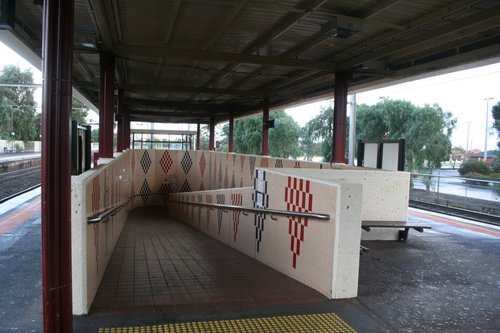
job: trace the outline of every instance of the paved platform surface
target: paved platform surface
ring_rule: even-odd
[[[139,308],[119,313],[96,310],[88,316],[74,317],[74,332],[97,332],[116,327],[135,327],[218,320],[236,320],[262,317],[334,313],[357,332],[499,332],[500,316],[500,229],[441,215],[411,210],[410,217],[432,224],[433,230],[422,233],[411,231],[407,243],[391,242],[362,242],[371,250],[361,256],[360,271],[359,298],[348,300],[319,300],[312,302],[277,304],[241,304],[232,306],[207,308],[184,308],[174,311],[145,311]],[[40,215],[34,215],[0,236],[0,305],[0,332],[42,332],[40,249]],[[15,211],[9,210],[3,214],[4,218]],[[246,295],[252,294],[243,288],[241,292]],[[231,257],[238,254],[224,254]]]
[[[239,306],[260,306],[321,301],[326,300],[325,296],[216,240],[174,219],[165,217],[166,207],[149,207],[132,211],[119,239],[91,309],[91,313],[108,313],[175,312],[210,310]]]

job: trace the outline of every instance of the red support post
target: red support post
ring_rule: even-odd
[[[118,94],[117,125],[117,152],[121,152],[124,150],[125,132],[125,122],[124,115],[125,111],[124,100],[124,93],[122,89],[118,89]]]
[[[45,333],[73,332],[72,303],[71,233],[71,196],[70,141],[70,118],[72,102],[72,77],[74,0],[45,0],[43,6],[43,67],[42,135],[42,261],[43,309],[43,329]]]
[[[114,57],[111,53],[100,52],[100,72],[99,117],[99,156],[105,158],[113,158],[113,139],[114,121],[113,117],[114,109],[114,80],[115,66]]]
[[[209,149],[210,151],[214,151],[215,149],[215,118],[211,118],[210,120],[209,131]]]
[[[347,159],[345,154],[346,144],[347,109],[348,84],[352,76],[350,72],[337,72],[335,75],[334,102],[334,115],[332,151],[332,158],[331,162],[336,163],[347,163]]]
[[[229,129],[228,148],[228,152],[234,152],[234,117],[232,114],[229,119]]]
[[[269,99],[265,97],[263,105],[263,117],[262,138],[262,144],[261,155],[264,156],[268,156],[269,154]]]
[[[197,151],[200,150],[200,145],[201,131],[201,127],[200,123],[197,123],[197,129],[196,144],[195,148]]]

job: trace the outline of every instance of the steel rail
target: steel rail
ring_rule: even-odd
[[[38,184],[33,186],[32,186],[15,193],[5,197],[1,198],[0,199],[0,204],[1,204],[18,196],[28,192],[37,188],[41,186],[41,183]]]
[[[127,200],[119,204],[114,205],[108,208],[97,214],[95,214],[87,218],[87,224],[93,224],[103,222],[105,222],[109,220],[109,216],[114,216],[117,212],[130,203],[130,199],[127,199]]]
[[[330,220],[330,215],[328,214],[313,213],[301,212],[294,212],[282,210],[262,208],[247,207],[231,205],[221,204],[198,203],[179,200],[169,200],[170,202],[177,203],[199,206],[217,209],[230,210],[237,210],[246,212],[257,213],[261,213],[265,214],[287,216],[310,218],[322,220]]]

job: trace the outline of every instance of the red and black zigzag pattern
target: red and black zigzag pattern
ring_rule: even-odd
[[[92,200],[92,213],[97,213],[100,209],[100,188],[99,175],[92,180],[92,196],[91,194]]]
[[[161,157],[159,162],[162,170],[166,175],[169,171],[173,164],[173,160],[168,151],[164,151],[164,152]]]
[[[139,193],[142,198],[144,204],[146,207],[150,194],[151,196],[151,189],[147,179],[144,179],[144,181],[142,185]]]
[[[223,210],[222,208],[218,208],[217,210],[218,222],[218,235],[222,234],[221,233],[222,222],[223,214]],[[223,205],[224,203],[225,205],[225,195],[223,194],[217,194],[216,197],[217,204]]]
[[[200,172],[202,177],[203,177],[205,172],[206,166],[206,161],[204,153],[202,151],[199,163]]]
[[[312,212],[313,195],[310,192],[310,181],[307,181],[293,177],[288,177],[288,182],[285,191],[285,201],[287,204],[287,210],[294,212]],[[308,218],[298,217],[289,217],[289,229],[288,231],[291,237],[290,248],[293,254],[293,260],[292,264],[293,268],[296,268],[297,258],[300,254],[300,248],[301,244],[304,240],[304,235],[305,229],[308,225]]]
[[[202,206],[200,205],[198,205],[198,226],[201,227],[201,218]],[[202,195],[198,195],[197,197],[197,201],[198,203],[202,203],[203,201],[203,197]]]
[[[233,210],[232,216],[233,218],[233,236],[234,242],[236,242],[238,230],[239,221],[240,219],[241,211],[237,210]],[[242,194],[236,193],[232,193],[231,196],[231,205],[238,206],[242,206],[243,196]]]
[[[254,180],[254,187],[255,191],[253,195],[253,204],[255,208],[269,208],[269,196],[267,192],[267,187],[266,174],[264,171],[256,172],[256,177]],[[262,234],[263,234],[266,217],[266,213],[256,213],[255,216],[254,223],[256,231],[257,252],[261,251],[260,250],[260,245],[262,241]]]
[[[207,231],[209,230],[210,214],[210,210],[207,210],[206,219],[206,227]],[[206,202],[207,204],[211,204],[212,202],[212,195],[208,194],[210,195],[206,195]]]
[[[165,178],[165,182],[160,185],[159,192],[162,199],[165,204],[168,202],[170,193],[172,193],[172,190],[169,184]]]

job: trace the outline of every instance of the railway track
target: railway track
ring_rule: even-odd
[[[0,173],[0,203],[8,200],[12,198],[36,187],[40,186],[41,180],[41,166],[35,166],[33,167],[25,168],[23,169]]]

